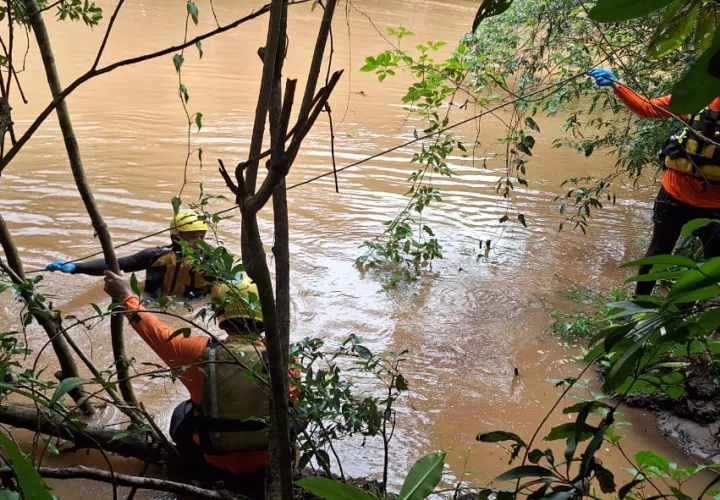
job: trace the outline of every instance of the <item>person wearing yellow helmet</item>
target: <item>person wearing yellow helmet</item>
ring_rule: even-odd
[[[266,352],[261,336],[263,332],[263,317],[256,286],[244,273],[238,282],[213,288],[212,308],[218,325],[228,336],[222,343],[202,335],[174,335],[175,329],[168,326],[150,312],[144,310],[124,277],[105,271],[105,290],[115,301],[123,304],[128,311],[127,316],[133,328],[170,368],[174,370],[190,395],[190,399],[182,403],[174,410],[170,425],[170,434],[179,451],[188,474],[197,479],[211,483],[223,481],[227,488],[253,498],[262,498],[265,465],[268,457],[269,388],[265,380]]]
[[[208,294],[209,288],[202,276],[187,263],[183,262],[180,241],[191,244],[204,239],[208,228],[207,224],[193,212],[179,212],[172,217],[169,225],[171,242],[168,246],[148,248],[135,254],[117,259],[122,272],[133,272],[146,271],[145,291],[150,297],[157,298],[161,296],[175,296],[190,299],[203,297]],[[46,271],[101,276],[108,267],[104,258],[91,261],[74,263],[58,260],[46,265]]]

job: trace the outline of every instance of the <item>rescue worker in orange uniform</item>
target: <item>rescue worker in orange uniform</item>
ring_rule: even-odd
[[[124,277],[105,271],[105,291],[117,302],[123,304],[128,311],[127,316],[133,328],[170,368],[177,370],[179,378],[190,393],[190,399],[180,404],[173,412],[170,427],[170,435],[177,446],[188,474],[197,479],[212,484],[223,480],[225,487],[254,498],[261,498],[268,452],[269,386],[257,375],[264,372],[266,351],[259,333],[263,332],[263,319],[256,285],[243,273],[242,281],[229,288],[227,284],[215,289],[213,305],[219,327],[229,335],[222,345],[207,337],[199,335],[173,336],[174,329],[166,325],[150,312],[142,312],[143,308]]]
[[[198,240],[203,240],[208,229],[207,224],[192,212],[179,212],[170,220],[171,245],[145,249],[135,254],[117,259],[122,272],[134,272],[146,270],[145,291],[148,296],[156,299],[162,296],[172,296],[189,299],[201,298],[209,293],[210,287],[199,272],[192,270],[190,265],[183,261],[180,243],[182,241],[192,244]],[[104,258],[92,261],[72,263],[57,260],[47,265],[46,270],[51,272],[58,271],[65,273],[101,276],[108,267]]]
[[[720,219],[720,148],[711,142],[720,143],[720,95],[704,109],[694,115],[681,117],[687,125],[669,137],[662,150],[661,159],[663,169],[662,186],[656,198],[653,213],[653,233],[646,256],[672,253],[684,225],[691,220],[701,218]],[[588,72],[599,86],[612,87],[619,100],[629,109],[642,118],[672,118],[672,114],[667,110],[671,99],[671,95],[650,99],[644,98],[619,82],[613,73],[605,69],[595,69]],[[711,224],[698,229],[694,234],[702,240],[705,259],[720,256],[720,224]],[[655,281],[637,282],[635,295],[650,295],[655,285]],[[652,266],[641,266],[638,274],[647,274]]]

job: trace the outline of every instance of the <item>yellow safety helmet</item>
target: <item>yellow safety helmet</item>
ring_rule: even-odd
[[[228,320],[235,319],[248,319],[253,320],[256,324],[264,322],[256,284],[248,277],[246,273],[242,273],[242,279],[238,282],[230,284],[223,284],[213,290],[214,299],[213,306],[216,311],[216,319],[218,324],[222,327],[222,323]]]
[[[207,231],[208,227],[205,221],[201,219],[193,212],[179,212],[172,217],[170,224],[170,235],[178,235],[179,233],[195,231]]]

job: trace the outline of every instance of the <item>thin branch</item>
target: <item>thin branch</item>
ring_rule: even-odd
[[[247,211],[256,213],[265,205],[272,195],[281,179],[285,178],[288,169],[296,156],[303,138],[306,136],[326,102],[343,72],[338,70],[333,76],[328,87],[325,87],[317,93],[322,96],[318,101],[315,108],[308,117],[305,122],[298,122],[299,130],[294,136],[287,153],[286,158],[282,160],[282,166],[279,162],[270,169],[261,186],[258,190],[256,194],[245,200],[245,207]]]
[[[237,496],[227,491],[221,490],[210,490],[186,484],[160,479],[139,477],[123,474],[112,474],[106,471],[80,466],[64,468],[57,468],[41,467],[36,470],[42,477],[65,480],[70,479],[84,479],[107,483],[115,483],[119,486],[130,487],[173,493],[194,498],[217,500],[235,500]],[[13,473],[13,469],[9,467],[0,468],[0,474],[5,475]]]
[[[250,148],[248,154],[249,158],[257,157],[262,151],[263,140],[272,90],[275,71],[275,63],[278,52],[278,48],[280,41],[280,28],[282,23],[284,0],[273,0],[270,10],[270,17],[266,42],[263,59],[263,69],[255,114]],[[259,161],[248,161],[245,177],[245,184],[248,195],[254,195],[256,186]],[[237,168],[236,173],[236,178],[243,173]],[[241,200],[237,199],[238,205]]]
[[[219,168],[219,172],[223,178],[227,186],[233,194],[237,197],[239,192],[238,187],[232,179],[225,166],[222,160],[218,158]]]
[[[99,63],[102,56],[108,40],[116,19],[125,1],[126,0],[119,0],[119,1],[111,17],[108,25],[103,39],[98,51],[94,62],[91,68],[91,71],[96,69]]]
[[[336,193],[339,194],[339,185],[338,180],[336,159],[335,150],[335,135],[332,114],[332,112],[328,102],[325,102],[325,112],[327,113],[328,117],[330,131],[331,153],[331,157],[333,169],[333,173]]]
[[[19,91],[24,104],[26,104],[29,102],[26,97],[23,90],[17,75],[18,72],[15,70],[14,65],[8,64],[9,68],[8,85],[8,90],[11,79],[14,77],[18,91]],[[1,36],[0,38],[0,44],[2,47],[5,54],[6,58],[10,59],[8,49],[5,44]]]
[[[8,35],[9,37],[8,48],[6,51],[7,64],[10,72],[12,72],[13,62],[14,31],[11,0],[7,0],[6,2],[8,22]],[[5,92],[7,98],[9,99],[11,82],[12,82],[12,77],[13,76],[9,75],[7,85]]]
[[[31,17],[37,15],[38,15],[59,5],[63,3],[68,0],[57,0],[57,1],[47,6],[42,9],[30,14]]]

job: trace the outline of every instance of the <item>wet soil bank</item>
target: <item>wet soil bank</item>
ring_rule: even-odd
[[[673,361],[683,361],[689,363],[685,385],[685,394],[677,400],[671,398],[663,394],[657,395],[637,395],[628,396],[622,399],[628,406],[641,408],[651,411],[655,414],[658,427],[667,436],[674,440],[680,449],[697,461],[703,463],[720,463],[720,364],[717,359],[706,355],[702,355],[693,358],[675,359]]]

